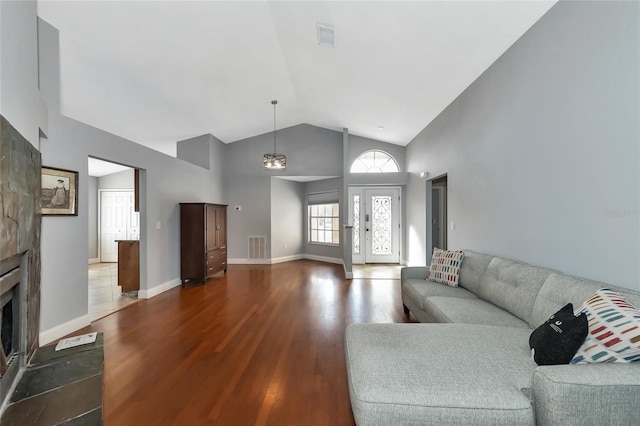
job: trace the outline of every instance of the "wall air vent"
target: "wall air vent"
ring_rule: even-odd
[[[257,259],[266,259],[266,236],[248,236],[248,260]]]
[[[323,24],[317,23],[317,30],[318,44],[324,46],[335,48],[335,28],[332,26],[327,24]]]

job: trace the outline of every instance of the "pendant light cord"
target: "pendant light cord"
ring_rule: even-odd
[[[276,100],[272,100],[271,102],[274,107],[274,153],[276,153],[277,152],[276,147],[276,106],[278,101]]]

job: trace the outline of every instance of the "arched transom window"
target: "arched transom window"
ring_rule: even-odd
[[[370,150],[361,154],[352,164],[350,171],[352,173],[395,173],[399,172],[399,167],[397,161],[389,154],[380,150]]]

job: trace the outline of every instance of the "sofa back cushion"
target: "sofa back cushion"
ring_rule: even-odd
[[[532,310],[538,293],[551,271],[506,259],[494,257],[488,265],[480,283],[479,296],[484,299],[508,311],[526,322],[530,322]],[[557,309],[546,316],[545,320]]]
[[[464,252],[464,257],[460,266],[459,285],[476,294],[478,294],[481,280],[483,275],[493,256],[479,253],[465,249]]]
[[[576,310],[590,297],[598,290],[604,287],[613,289],[620,293],[629,303],[636,307],[640,307],[640,293],[630,290],[595,281],[587,280],[553,272],[548,277],[538,293],[533,308],[529,324],[534,329],[544,322],[549,316],[568,303],[572,303]]]

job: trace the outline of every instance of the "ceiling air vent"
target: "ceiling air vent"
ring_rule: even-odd
[[[331,26],[326,24],[322,24],[318,23],[317,28],[318,44],[324,46],[335,48],[335,29]]]

